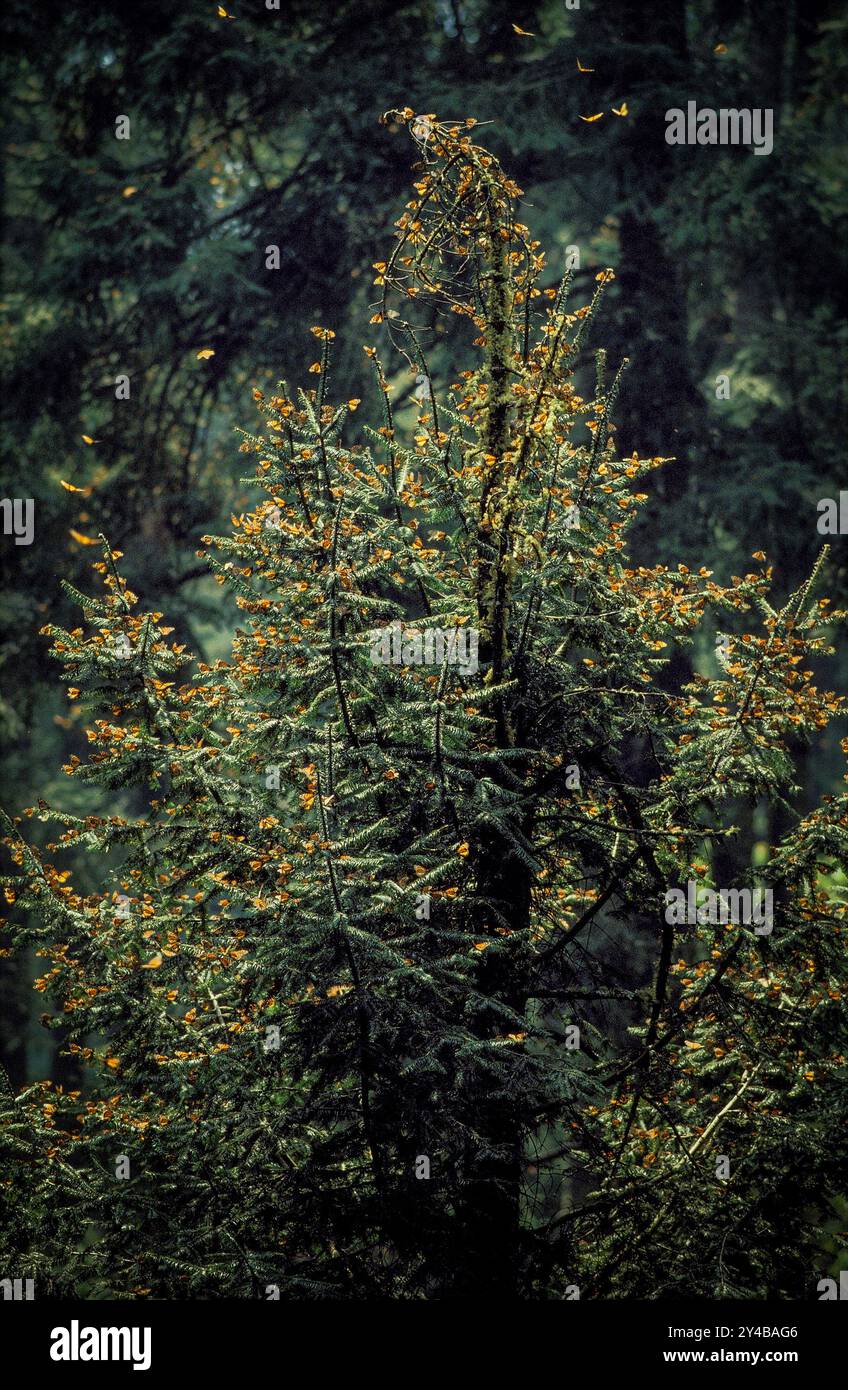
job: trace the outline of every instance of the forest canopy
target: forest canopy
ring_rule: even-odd
[[[20,498],[22,454],[36,522],[33,545],[3,544],[10,567],[2,712],[12,749],[3,924],[5,1250],[55,1296],[98,1298],[471,1298],[809,1298],[845,1265],[846,830],[845,543],[839,524],[845,327],[840,298],[840,126],[829,97],[841,69],[837,17],[786,8],[665,7],[651,19],[624,2],[596,14],[542,3],[516,21],[496,2],[392,10],[287,8],[284,42],[273,17],[191,5],[101,8],[94,22],[57,6],[48,29],[14,6],[7,125],[8,493]],[[666,111],[701,104],[775,109],[775,155],[665,140]]]

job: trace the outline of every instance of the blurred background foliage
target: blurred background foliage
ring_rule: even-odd
[[[194,555],[200,535],[223,528],[244,503],[234,427],[256,423],[249,388],[307,379],[314,323],[336,330],[331,385],[335,398],[371,397],[363,341],[379,343],[385,329],[368,328],[373,274],[408,194],[413,150],[378,117],[392,105],[491,122],[485,137],[526,192],[526,220],[547,251],[550,283],[561,276],[571,247],[580,249],[577,285],[588,289],[602,265],[617,269],[597,337],[614,365],[630,356],[617,415],[622,450],[676,457],[658,473],[636,546],[638,560],[709,565],[722,580],[742,571],[752,550],[766,548],[784,596],[804,578],[819,548],[816,503],[846,487],[846,87],[848,15],[838,0],[585,0],[575,9],[565,0],[337,0],[329,7],[308,1],[186,0],[9,1],[4,64],[3,496],[36,499],[36,541],[26,548],[4,538],[0,690],[6,806],[14,812],[42,797],[78,811],[87,792],[63,778],[59,765],[85,744],[81,723],[44,654],[43,623],[76,621],[58,586],[61,576],[87,589],[92,552],[84,542],[103,530],[126,555],[122,565],[142,603],[164,611],[190,649],[207,657],[225,652],[233,616]],[[68,1067],[38,1024],[33,962],[0,960],[5,1063],[16,1086],[32,1075],[67,1080]],[[665,145],[665,110],[693,100],[704,107],[773,107],[774,153],[758,158],[748,149]],[[839,783],[838,726],[805,754],[798,806],[805,807]],[[436,323],[425,339],[437,388],[462,364]],[[826,590],[839,601],[848,598],[848,537],[835,537]],[[386,340],[380,345],[400,404],[415,382]],[[764,848],[782,832],[786,810],[765,806],[756,814]],[[848,689],[844,655],[825,679]],[[129,117],[130,139],[115,138],[120,116]],[[716,396],[719,375],[730,377],[730,398]],[[279,246],[279,269],[267,269],[268,246]],[[85,889],[90,865],[74,866]],[[707,669],[708,646],[693,659]]]

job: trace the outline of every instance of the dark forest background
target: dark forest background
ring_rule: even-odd
[[[25,548],[4,537],[0,708],[5,806],[14,813],[41,797],[79,813],[99,794],[64,778],[59,766],[85,742],[78,710],[68,701],[38,628],[76,619],[58,581],[89,587],[90,540],[102,530],[124,554],[123,569],[144,604],[164,611],[190,649],[208,658],[226,651],[232,618],[195,553],[201,534],[225,528],[240,498],[236,426],[253,427],[251,388],[304,377],[314,353],[313,323],[335,329],[334,394],[369,398],[368,364],[361,351],[373,296],[371,264],[383,255],[410,188],[410,144],[378,120],[393,105],[492,122],[485,137],[526,192],[526,219],[547,250],[551,284],[577,246],[583,286],[606,264],[617,269],[601,332],[612,362],[631,357],[617,409],[621,449],[677,458],[657,475],[636,543],[639,559],[708,564],[722,581],[742,571],[752,550],[766,548],[785,596],[803,579],[820,547],[816,503],[845,489],[846,89],[848,14],[835,0],[651,0],[584,0],[574,9],[561,0],[441,0],[437,3],[337,0],[332,6],[259,0],[78,2],[8,5],[4,67],[3,496],[35,498],[36,542]],[[3,1057],[15,1087],[36,1076],[68,1081],[70,1065],[38,1022],[37,961],[0,961]],[[775,152],[664,144],[666,109],[698,105],[774,108]],[[838,728],[804,753],[797,805],[805,808],[838,784]],[[827,592],[846,600],[848,537],[835,537]],[[387,341],[382,352],[401,400],[415,384]],[[752,829],[763,843],[780,834],[784,809],[773,806]],[[432,343],[434,372],[449,380],[451,349]],[[91,865],[75,865],[83,892],[90,889]],[[119,116],[129,117],[130,139],[115,138]],[[267,269],[267,246],[279,246],[279,269]]]

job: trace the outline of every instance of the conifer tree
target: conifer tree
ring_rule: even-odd
[[[332,329],[312,328],[319,347],[309,388],[254,395],[263,424],[242,438],[257,503],[202,551],[241,615],[230,658],[192,665],[158,612],[142,613],[105,538],[97,599],[74,591],[85,626],[49,632],[77,699],[91,711],[90,754],[65,770],[103,789],[102,812],[81,819],[42,804],[31,813],[61,827],[51,853],[82,845],[103,861],[103,892],[87,897],[8,825],[15,939],[38,942],[51,1026],[86,1063],[89,1089],[68,1095],[43,1082],[4,1102],[6,1170],[13,1181],[11,1238],[26,1269],[60,1293],[163,1297],[406,1298],[809,1295],[822,1268],[816,1234],[844,1163],[845,909],[830,875],[845,853],[848,798],[830,797],[738,885],[713,881],[731,798],[790,799],[793,749],[843,708],[813,673],[838,615],[815,591],[825,556],[800,591],[776,601],[767,558],[725,587],[705,568],[631,567],[625,546],[644,476],[666,461],[617,449],[613,411],[623,369],[596,350],[591,388],[576,389],[610,270],[601,272],[590,303],[572,305],[569,281],[550,287],[542,250],[516,212],[521,192],[463,124],[402,110],[389,118],[412,132],[420,169],[388,260],[376,264],[380,300],[373,317],[417,378],[418,425],[401,430],[381,355],[368,345],[383,422],[355,433],[357,402],[331,399]],[[442,382],[421,345],[444,315],[473,330],[476,364]],[[733,629],[714,672],[677,687],[671,657],[710,622]],[[727,888],[773,893],[771,930],[709,910]],[[148,796],[142,815],[114,811],[133,788]],[[694,923],[674,916],[674,890],[698,909]]]

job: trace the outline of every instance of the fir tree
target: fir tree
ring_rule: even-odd
[[[373,317],[417,378],[418,425],[401,430],[380,355],[369,345],[383,421],[351,443],[357,400],[334,403],[328,389],[334,331],[319,326],[311,389],[254,394],[263,426],[242,439],[258,501],[203,552],[243,616],[229,659],[193,665],[157,612],[141,614],[105,539],[97,600],[74,591],[86,626],[49,632],[77,699],[91,711],[90,756],[65,770],[104,788],[103,814],[79,818],[42,805],[31,813],[62,827],[55,849],[83,846],[105,860],[103,892],[85,898],[9,826],[21,941],[35,940],[49,967],[37,985],[52,1001],[46,1021],[86,1063],[89,1089],[69,1096],[43,1082],[6,1103],[7,1173],[28,1175],[12,1197],[13,1237],[26,1270],[64,1292],[167,1297],[242,1295],[344,1299],[516,1297],[808,1295],[816,1279],[816,1230],[844,1162],[845,1105],[836,1088],[845,1045],[844,905],[828,876],[845,853],[848,799],[834,796],[800,823],[743,884],[713,882],[732,799],[787,801],[793,790],[792,750],[843,707],[812,672],[837,616],[815,590],[825,556],[799,591],[776,603],[768,561],[722,587],[706,568],[631,567],[625,546],[645,475],[667,460],[622,455],[612,419],[621,375],[598,349],[589,394],[576,390],[608,270],[588,303],[572,305],[569,281],[550,287],[541,248],[515,213],[520,191],[464,124],[402,110],[389,117],[412,131],[421,165],[388,260],[376,264],[380,301]],[[759,935],[751,921],[674,921],[668,894],[691,883],[701,910],[717,888],[770,889],[775,901],[773,931]],[[421,344],[448,314],[473,327],[476,364],[443,385]],[[670,659],[713,620],[733,630],[722,664],[679,688]],[[142,815],[116,814],[109,799],[138,787],[151,797]]]

